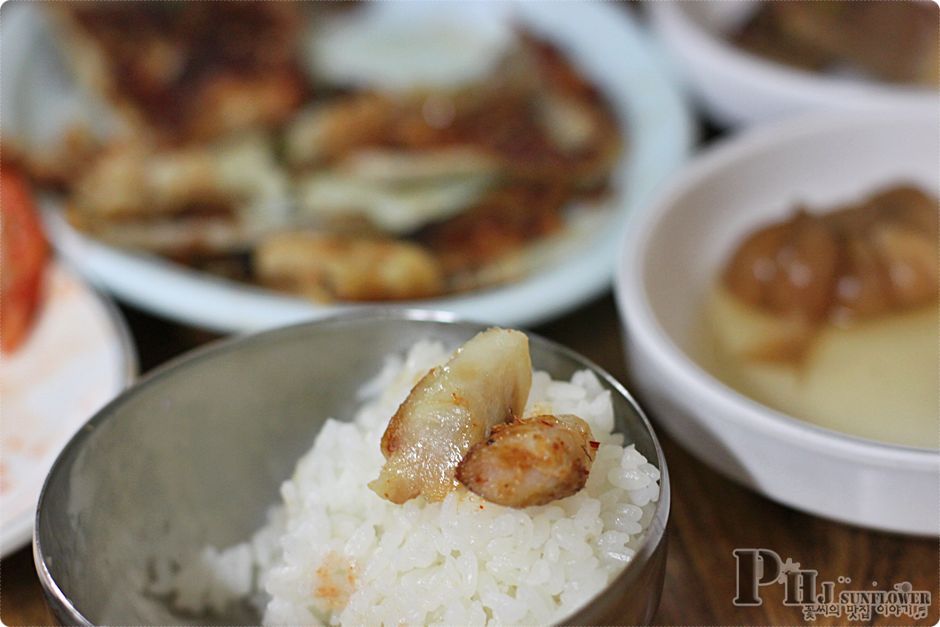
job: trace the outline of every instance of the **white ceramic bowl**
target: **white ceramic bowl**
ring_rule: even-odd
[[[914,182],[936,195],[940,186],[940,120],[935,109],[929,107],[919,112],[824,114],[790,120],[737,136],[698,157],[658,200],[630,223],[616,279],[616,297],[625,329],[627,357],[639,389],[658,423],[686,448],[717,470],[777,501],[808,512],[861,526],[913,534],[935,534],[940,526],[940,457],[937,451],[884,444],[823,429],[770,409],[728,388],[694,362],[695,330],[709,283],[741,236],[757,225],[785,216],[799,200],[817,208],[858,199],[881,186],[902,180]]]
[[[938,104],[937,90],[899,86],[856,78],[804,71],[767,60],[739,49],[725,37],[758,5],[754,0],[741,0],[737,2],[708,1],[704,2],[655,2],[648,5],[652,25],[710,116],[720,124],[728,126],[745,126],[811,110],[854,111],[902,107],[919,107],[929,103]]]

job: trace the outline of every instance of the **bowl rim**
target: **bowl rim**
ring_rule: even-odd
[[[302,329],[367,320],[390,320],[452,324],[487,328],[497,326],[487,322],[472,320],[447,311],[388,306],[362,310],[340,312],[329,316],[239,335],[223,337],[175,356],[144,374],[87,420],[69,440],[56,457],[43,483],[36,508],[32,546],[34,564],[43,590],[54,609],[61,608],[74,624],[93,625],[74,605],[57,583],[49,570],[39,535],[40,522],[50,482],[72,450],[82,445],[98,424],[108,419],[124,401],[139,390],[158,383],[178,369],[212,359],[225,353],[260,342],[268,341],[274,336],[295,333]],[[666,541],[671,504],[671,491],[667,462],[659,439],[644,410],[623,384],[592,360],[561,344],[529,330],[523,330],[529,339],[543,345],[593,372],[606,385],[624,398],[650,437],[656,456],[656,465],[660,472],[660,491],[650,526],[630,562],[600,591],[581,605],[578,610],[562,619],[558,624],[568,624],[626,578],[632,578],[638,571],[630,566],[648,562]]]
[[[696,17],[690,14],[684,2],[666,2],[650,2],[652,21],[660,26],[659,30],[675,30],[676,36],[665,35],[670,48],[681,48],[695,51],[700,63],[721,67],[740,84],[750,84],[776,92],[799,93],[811,93],[830,102],[878,98],[880,104],[905,105],[916,105],[936,97],[936,90],[930,87],[906,84],[895,84],[883,81],[831,76],[823,72],[804,70],[765,58],[742,49],[704,27]]]
[[[694,191],[713,176],[744,160],[758,159],[784,142],[803,141],[822,133],[853,129],[863,132],[872,126],[881,127],[914,120],[938,122],[937,109],[927,106],[913,116],[908,108],[889,111],[821,112],[798,115],[745,131],[721,141],[703,151],[690,162],[681,175],[659,191],[660,195],[646,210],[633,216],[623,242],[615,280],[615,300],[629,339],[643,348],[647,357],[658,365],[686,393],[676,398],[686,405],[695,399],[724,410],[713,413],[718,419],[752,431],[763,432],[798,446],[807,447],[821,453],[899,468],[936,469],[937,449],[884,442],[840,432],[810,423],[769,407],[739,392],[717,379],[689,356],[663,327],[648,301],[644,278],[652,236],[665,216],[673,210],[676,202]]]

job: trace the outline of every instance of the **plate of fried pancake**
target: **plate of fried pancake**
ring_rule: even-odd
[[[15,6],[5,14],[2,37],[4,146],[14,145],[42,190],[47,228],[61,254],[119,298],[154,313],[219,331],[248,331],[334,313],[341,309],[390,304],[439,309],[498,324],[532,324],[564,312],[607,289],[624,222],[688,156],[693,125],[685,102],[625,7],[603,3],[197,3],[124,3],[94,2]]]

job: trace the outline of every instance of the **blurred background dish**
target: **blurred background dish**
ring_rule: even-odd
[[[907,111],[807,116],[742,135],[700,157],[632,227],[626,241],[616,284],[617,300],[627,336],[627,355],[640,386],[663,427],[694,454],[727,475],[782,503],[844,522],[898,532],[932,535],[938,527],[937,387],[936,202],[940,164],[940,129],[934,108],[927,107],[915,115]],[[772,359],[758,353],[769,343],[788,350]],[[793,218],[793,207],[802,205],[812,209]],[[837,215],[819,210],[852,205]]]
[[[254,329],[325,314],[362,301],[406,301],[506,324],[530,324],[566,310],[605,289],[623,222],[684,159],[691,144],[691,125],[685,105],[648,51],[646,41],[625,13],[601,4],[546,6],[522,3],[444,11],[408,2],[325,11],[311,28],[297,29],[304,11],[262,3],[241,5],[218,26],[233,35],[221,46],[209,9],[100,6],[59,8],[44,16],[36,7],[21,7],[6,20],[4,90],[5,130],[34,156],[34,174],[68,195],[48,198],[51,237],[62,253],[126,301],[166,316],[223,331]],[[279,36],[251,66],[239,62],[268,30]],[[431,33],[452,32],[443,58]],[[410,46],[389,46],[388,32],[398,33]],[[139,35],[132,43],[122,34],[130,23]],[[75,120],[84,120],[84,131],[75,133]],[[62,47],[75,70],[65,68]]]
[[[57,454],[75,431],[96,411],[131,382],[137,367],[129,335],[114,307],[58,260],[50,259],[27,184],[6,154],[2,174],[2,236],[0,270],[3,286],[0,302],[2,341],[0,360],[0,396],[3,400],[3,419],[0,423],[0,556],[5,556],[28,542],[32,534],[36,503],[42,483]]]
[[[763,1],[732,36],[732,41],[741,48],[770,60],[810,71],[835,75],[842,74],[870,80],[911,86],[936,87],[940,78],[940,69],[935,51],[940,43],[936,9],[932,3],[919,1],[865,3],[835,2],[825,5],[803,2],[784,4]],[[884,41],[891,41],[893,46],[885,48]]]
[[[940,73],[937,66],[938,8],[934,3],[922,1],[886,2],[763,2],[747,0],[739,2],[656,2],[648,5],[652,26],[669,51],[710,117],[723,126],[747,126],[803,111],[820,110],[858,111],[889,107],[937,105]]]

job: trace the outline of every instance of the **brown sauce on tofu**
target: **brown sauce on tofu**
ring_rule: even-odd
[[[801,208],[788,220],[767,226],[752,233],[738,246],[725,269],[722,279],[724,285],[737,299],[763,312],[804,323],[810,330],[826,323],[841,325],[902,311],[935,302],[938,294],[938,207],[936,199],[911,186],[896,186],[879,192],[862,202],[825,214],[812,214]]]

